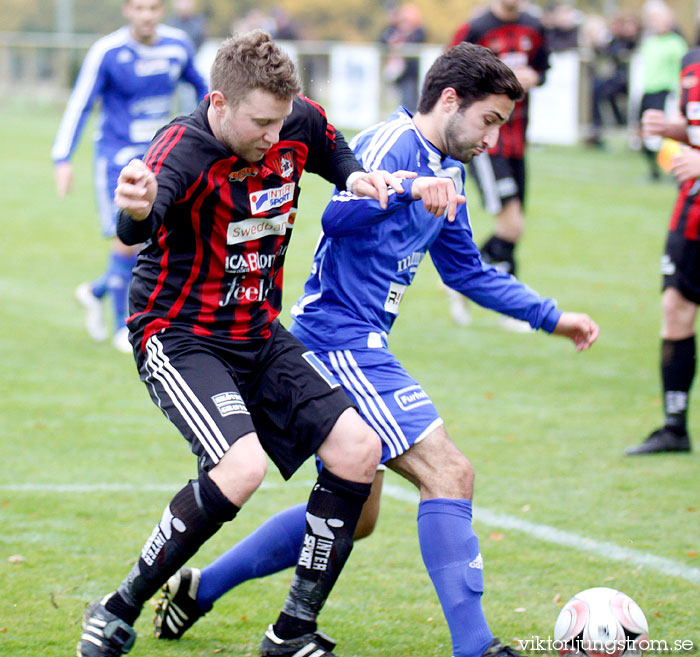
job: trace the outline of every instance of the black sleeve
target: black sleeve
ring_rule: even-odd
[[[183,125],[170,124],[156,135],[143,159],[156,175],[158,187],[156,198],[149,216],[144,221],[135,221],[126,211],[120,210],[117,217],[117,235],[124,244],[130,245],[141,244],[149,239],[161,224],[168,210],[173,203],[184,196],[188,183],[195,179],[196,170],[192,167],[201,161],[195,141]]]
[[[345,190],[345,185],[347,178],[351,173],[364,170],[355,157],[341,133],[327,120],[325,112],[321,106],[308,99],[302,98],[303,106],[307,119],[307,125],[309,140],[309,153],[305,169],[321,176],[338,187],[339,190]]]
[[[151,236],[155,227],[153,212],[144,220],[140,221],[136,221],[127,213],[124,210],[120,209],[117,216],[117,235],[121,242],[127,245],[135,245],[140,244],[148,240]]]
[[[338,189],[342,191],[346,189],[346,182],[349,175],[357,171],[364,171],[363,167],[360,165],[341,132],[337,130],[335,132],[335,147],[331,152],[329,158],[331,169],[335,175],[330,181],[335,184]]]

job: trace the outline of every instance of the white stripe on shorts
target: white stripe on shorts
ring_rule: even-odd
[[[106,157],[99,157],[95,159],[94,168],[94,177],[99,219],[103,238],[116,235],[116,228],[115,215],[113,201],[114,190],[109,187],[108,174],[108,162]]]
[[[474,171],[483,196],[485,210],[490,214],[498,214],[502,209],[502,204],[497,185],[494,169],[488,152],[484,152],[473,158],[472,162],[474,167]]]
[[[146,343],[147,358],[146,365],[151,377],[160,383],[172,402],[211,458],[216,464],[221,459],[229,446],[223,435],[213,419],[181,375],[171,363],[164,351],[162,344],[154,334]]]
[[[364,417],[375,430],[389,449],[391,459],[404,452],[410,447],[404,433],[379,394],[357,364],[350,350],[339,351],[329,352],[331,363],[346,390],[351,393],[359,405]]]

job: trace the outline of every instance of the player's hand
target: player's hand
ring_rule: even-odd
[[[436,217],[442,217],[447,211],[447,220],[452,223],[455,219],[458,205],[466,203],[466,199],[464,195],[457,194],[454,183],[450,178],[426,177],[418,177],[412,184],[412,195],[414,199],[422,199],[424,206],[429,213]]]
[[[672,157],[670,170],[673,176],[681,183],[683,183],[690,179],[700,178],[700,150],[687,148],[681,152]]]
[[[57,193],[60,198],[64,198],[71,188],[73,179],[73,166],[68,162],[62,162],[55,165],[54,170]]]
[[[567,337],[573,341],[578,352],[589,349],[599,336],[599,327],[587,314],[563,312],[553,332],[555,334]]]
[[[392,188],[397,193],[404,193],[404,189],[401,181],[407,178],[412,178],[418,175],[414,172],[406,171],[398,171],[393,174],[383,170],[376,170],[357,178],[353,184],[350,190],[354,195],[370,197],[378,201],[382,209],[386,209],[388,202],[388,188]]]
[[[642,137],[645,138],[656,136],[665,136],[665,132],[668,122],[666,114],[663,110],[653,109],[646,109],[642,115],[641,119]]]
[[[147,218],[150,213],[156,197],[157,189],[156,177],[143,161],[138,159],[132,159],[120,172],[114,198],[116,205],[125,211],[136,221],[141,221]]]
[[[528,92],[532,87],[537,86],[540,80],[539,74],[532,68],[528,66],[519,66],[512,69],[517,79],[525,91]]]

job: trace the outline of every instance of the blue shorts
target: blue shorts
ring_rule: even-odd
[[[113,148],[108,148],[102,145],[95,153],[93,174],[98,212],[102,236],[107,238],[116,236],[116,218],[118,209],[114,202],[114,194],[121,169],[133,158],[140,158],[144,155],[148,144]]]
[[[313,351],[328,368],[357,407],[362,417],[376,432],[382,440],[382,463],[399,456],[444,423],[430,398],[417,381],[409,375],[394,355],[387,348],[350,349],[326,352]]]

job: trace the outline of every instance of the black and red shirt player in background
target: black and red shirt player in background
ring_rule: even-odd
[[[479,187],[486,210],[495,216],[495,231],[481,247],[482,259],[516,275],[514,249],[524,229],[524,205],[526,181],[525,158],[526,133],[528,120],[528,94],[523,100],[518,102],[508,122],[501,128],[499,141],[495,148],[474,158],[469,168]],[[520,10],[520,0],[493,0],[488,11],[476,17],[458,29],[449,45],[453,46],[463,41],[474,43],[490,49],[513,70],[526,92],[544,82],[546,72],[549,67],[549,50],[545,41],[543,26],[537,18]],[[450,293],[451,307],[453,318],[464,325],[470,321],[461,296]],[[517,320],[506,318],[502,326],[516,330],[530,328]]]
[[[638,455],[672,451],[689,452],[691,447],[687,424],[688,398],[695,374],[696,349],[694,328],[700,302],[700,48],[694,48],[683,57],[680,81],[681,115],[669,120],[663,110],[649,109],[642,114],[642,131],[644,137],[659,136],[670,138],[690,145],[671,159],[671,172],[679,181],[679,193],[672,212],[661,269],[663,280],[662,306],[663,310],[661,356],[661,374],[664,397],[664,425],[650,434],[642,444],[626,449],[627,454]]]
[[[316,618],[351,550],[354,530],[382,454],[378,436],[364,423],[335,380],[316,358],[276,320],[281,306],[282,269],[295,219],[302,170],[317,172],[333,184],[386,202],[389,185],[402,194],[401,180],[385,172],[365,173],[319,106],[299,95],[300,85],[294,64],[260,29],[226,41],[218,50],[211,72],[210,94],[191,115],[179,118],[158,132],[144,159],[131,161],[121,172],[114,200],[121,209],[117,231],[126,244],[145,242],[134,271],[128,325],[140,374],[154,401],[188,441],[198,461],[198,475],[175,495],[143,548],[137,562],[118,589],[87,607],[77,653],[82,657],[105,657],[129,651],[136,637],[133,625],[143,605],[226,521],[231,520],[264,479],[268,454],[286,479],[314,452],[325,463],[308,501],[306,536],[290,592],[276,623],[268,628],[260,648],[260,655],[331,654],[333,643],[316,629]]]

